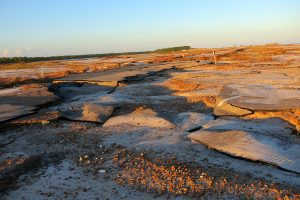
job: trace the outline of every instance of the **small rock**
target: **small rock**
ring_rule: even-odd
[[[106,173],[106,170],[100,169],[102,170],[97,171],[102,174]]]
[[[44,125],[46,125],[50,123],[50,121],[46,120],[41,120],[41,124]]]
[[[86,187],[82,190],[85,192],[86,192],[92,188],[90,187]]]

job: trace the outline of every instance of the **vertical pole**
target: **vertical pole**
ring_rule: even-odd
[[[215,66],[217,63],[216,52],[214,50],[213,52],[214,60]]]

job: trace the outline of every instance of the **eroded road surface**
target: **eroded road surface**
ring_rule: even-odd
[[[218,49],[218,65],[211,63],[211,49],[196,49],[184,52],[161,55],[134,55],[129,58],[118,57],[105,60],[106,64],[117,62],[120,67],[56,78],[51,82],[24,84],[20,86],[0,90],[0,156],[0,190],[2,199],[188,199],[192,198],[209,199],[300,199],[300,185],[300,45],[271,45],[265,46]]]

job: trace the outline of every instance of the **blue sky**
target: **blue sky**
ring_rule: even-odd
[[[150,50],[158,48],[183,45],[189,45],[193,47],[218,47],[245,44],[263,44],[272,42],[287,43],[300,43],[300,0],[294,0],[0,0],[0,56],[41,56],[75,54],[134,51]]]

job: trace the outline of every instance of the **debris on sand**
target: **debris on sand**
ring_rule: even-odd
[[[29,157],[14,158],[3,160],[5,161],[0,162],[0,192],[2,192],[6,190],[17,180],[19,176],[32,170],[39,166],[41,163],[41,157],[39,156],[31,156]]]
[[[121,148],[114,153],[114,162],[123,170],[117,175],[116,182],[122,185],[128,185],[143,191],[155,192],[159,195],[170,193],[176,196],[182,195],[195,198],[213,199],[217,199],[226,197],[231,199],[250,198],[261,199],[268,198],[272,199],[277,198],[284,198],[288,195],[291,199],[296,198],[296,199],[300,196],[290,191],[278,189],[275,185],[267,185],[263,180],[257,181],[246,180],[239,176],[231,177],[231,172],[223,171],[221,176],[214,177],[219,173],[212,169],[208,172],[200,166],[196,165],[193,163],[180,162],[174,157],[166,159],[157,158],[153,159],[147,155],[151,152],[141,153],[137,154],[126,149]]]

